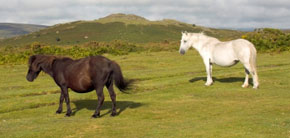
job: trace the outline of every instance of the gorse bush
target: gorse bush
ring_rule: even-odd
[[[253,43],[258,51],[265,52],[269,52],[278,51],[278,52],[282,51],[286,51],[290,50],[290,35],[289,33],[285,33],[278,29],[264,28],[266,29],[261,29],[257,30],[254,32],[250,32],[242,36],[242,38],[246,39]]]
[[[131,52],[152,51],[166,51],[178,48],[177,42],[171,43],[172,42],[154,44],[138,45],[119,40],[116,40],[111,42],[97,42],[93,41],[86,43],[82,45],[72,46],[50,46],[42,43],[36,42],[33,43],[24,47],[17,48],[13,47],[7,47],[0,49],[0,64],[15,64],[26,63],[29,57],[36,54],[52,55],[67,56],[74,58],[80,58],[89,56],[100,55],[106,53],[114,55],[125,55]]]
[[[27,62],[27,59],[32,55],[38,54],[53,55],[68,56],[74,58],[78,58],[97,55],[101,55],[105,53],[108,53],[114,55],[124,55],[130,53],[128,52],[133,52],[142,51],[143,49],[132,44],[126,42],[120,41],[113,41],[115,42],[107,43],[103,43],[91,42],[81,46],[66,46],[68,47],[60,46],[50,46],[36,42],[32,43],[31,45],[20,48],[6,47],[0,50],[0,64],[4,64],[9,63],[13,64],[16,63],[23,63]]]
[[[114,41],[110,43],[108,43],[90,42],[80,46],[65,47],[55,46],[46,46],[37,42],[32,44],[30,47],[30,52],[33,54],[44,54],[63,55],[70,56],[75,58],[87,56],[100,55],[106,53],[112,54],[115,55],[122,55],[127,54],[130,52],[134,52],[142,50],[133,44],[121,41]]]

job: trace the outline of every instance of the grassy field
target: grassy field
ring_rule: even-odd
[[[54,114],[58,107],[59,89],[48,75],[42,74],[32,83],[26,81],[25,77],[28,65],[17,65],[13,66],[5,65],[0,66],[0,137],[119,137],[225,137],[264,137],[290,137],[290,53],[274,54],[258,54],[258,70],[260,81],[260,88],[256,90],[251,88],[241,88],[244,77],[244,70],[241,64],[228,68],[214,66],[213,73],[215,84],[209,87],[204,86],[205,80],[205,70],[201,58],[194,50],[190,50],[186,55],[182,56],[177,52],[136,53],[120,56],[104,55],[120,63],[125,77],[137,80],[130,94],[124,94],[115,89],[117,93],[117,103],[119,115],[115,117],[110,117],[111,102],[106,89],[105,92],[105,101],[101,111],[101,118],[94,119],[90,117],[95,111],[97,97],[95,93],[79,94],[70,91],[71,104],[73,111],[73,116],[64,118],[64,114]]]

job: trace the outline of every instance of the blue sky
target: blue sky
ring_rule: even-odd
[[[33,24],[53,25],[56,24],[79,20],[93,20],[115,13],[135,14],[146,18],[150,20],[173,19],[193,24],[210,27],[221,28],[259,28],[263,27],[284,28],[290,28],[290,0],[7,0],[0,0],[0,22],[26,23]]]

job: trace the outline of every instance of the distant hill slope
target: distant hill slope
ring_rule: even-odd
[[[193,25],[173,20],[167,19],[159,21],[150,21],[142,17],[134,15],[118,14],[113,14],[93,21],[79,21],[62,24],[55,25],[27,35],[12,38],[3,40],[0,41],[0,46],[17,46],[30,44],[33,42],[39,42],[48,44],[53,45],[73,45],[80,44],[91,41],[102,41],[123,40],[134,43],[162,42],[166,40],[169,41],[179,41],[181,38],[181,31],[195,32],[199,32],[203,31],[207,34],[224,40],[228,39],[239,38],[244,32],[230,30],[209,28],[198,26]]]
[[[286,33],[290,33],[290,29],[283,29],[282,31]]]
[[[32,33],[30,32],[34,32],[47,27],[47,26],[40,25],[24,24],[5,23],[0,23],[0,39],[8,38],[17,36]]]

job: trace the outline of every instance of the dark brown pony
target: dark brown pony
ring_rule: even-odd
[[[103,87],[106,86],[109,92],[112,102],[112,111],[111,115],[114,116],[117,114],[116,109],[116,95],[113,88],[113,80],[119,89],[122,92],[128,89],[129,81],[125,81],[122,74],[120,67],[117,63],[106,58],[102,56],[93,56],[76,60],[69,58],[65,57],[61,57],[42,55],[34,55],[29,58],[29,69],[26,77],[28,81],[32,82],[38,75],[42,71],[50,75],[61,89],[60,101],[59,102],[59,107],[56,113],[60,114],[62,111],[62,106],[64,98],[66,103],[67,109],[66,116],[70,116],[72,112],[70,105],[70,101],[68,92],[68,88],[70,88],[74,91],[80,93],[87,93],[95,89],[98,97],[98,102],[96,110],[92,117],[100,117],[100,109],[102,105],[104,100]]]

